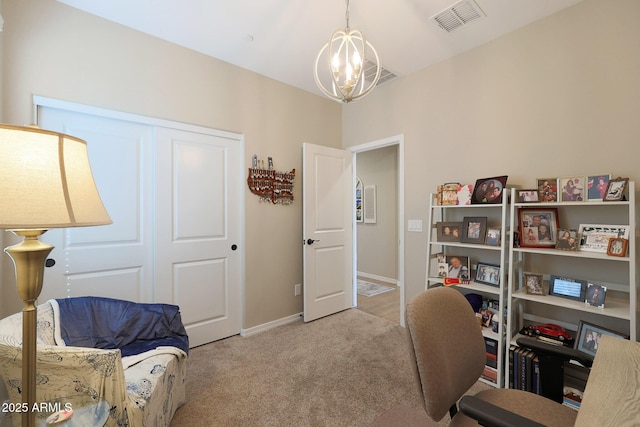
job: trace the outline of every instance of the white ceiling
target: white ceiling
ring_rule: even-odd
[[[345,0],[57,0],[71,6],[233,64],[299,88],[319,94],[313,78],[313,65],[318,51],[329,39],[333,31],[345,27]],[[362,31],[377,50],[383,67],[401,77],[475,47],[544,17],[552,14],[583,0],[475,0],[485,17],[448,34],[429,18],[458,2],[458,0],[352,0],[349,7],[350,27]]]

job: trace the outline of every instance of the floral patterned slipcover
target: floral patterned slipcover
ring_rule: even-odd
[[[54,308],[56,301],[52,300],[38,306],[37,321],[37,349],[36,402],[56,402],[63,406],[70,403],[74,410],[103,401],[107,402],[110,409],[106,426],[168,426],[177,408],[185,402],[186,354],[181,350],[174,347],[163,347],[138,355],[122,358],[119,350],[107,350],[66,346],[56,328],[57,317]],[[22,312],[0,320],[0,374],[10,397],[11,402],[21,403],[22,353]],[[20,413],[12,413],[14,426],[20,426]]]

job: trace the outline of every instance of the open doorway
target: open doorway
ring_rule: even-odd
[[[354,243],[354,304],[360,309],[404,326],[404,296],[403,209],[403,140],[402,135],[349,148],[354,154],[355,174],[361,185],[362,205],[355,224]]]

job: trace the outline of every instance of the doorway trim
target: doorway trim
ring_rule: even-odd
[[[356,182],[357,165],[356,154],[381,148],[392,146],[398,146],[398,203],[397,207],[398,247],[398,286],[400,290],[400,326],[405,327],[404,309],[406,294],[404,263],[404,175],[404,134],[398,135],[354,146],[348,147],[347,150],[353,154],[355,166],[353,169],[353,182]],[[353,301],[357,301],[357,231],[355,215],[353,217],[353,227],[354,231],[353,236]]]

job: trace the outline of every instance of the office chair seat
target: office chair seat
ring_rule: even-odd
[[[406,307],[406,319],[411,352],[427,415],[434,421],[440,421],[479,378],[483,371],[486,359],[485,342],[470,304],[462,294],[453,288],[441,287],[430,289],[416,296]],[[519,390],[494,388],[477,393],[474,397],[503,409],[547,426],[574,426],[577,412],[554,401],[533,393]],[[450,426],[478,425],[476,420],[457,412],[453,417]]]

